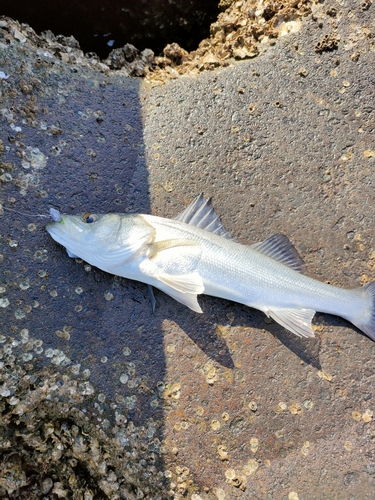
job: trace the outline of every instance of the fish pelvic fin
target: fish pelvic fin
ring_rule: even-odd
[[[315,336],[311,326],[311,321],[316,311],[310,309],[272,308],[265,310],[265,313],[272,318],[278,323],[291,332],[300,337],[311,338]]]
[[[186,275],[160,275],[156,277],[158,283],[154,285],[177,301],[185,305],[197,313],[202,313],[202,311],[197,300],[197,294],[203,293],[204,289],[203,281],[197,271]]]
[[[291,268],[296,271],[301,272],[304,266],[304,261],[299,255],[297,251],[286,235],[282,234],[275,234],[262,242],[251,245],[251,248]]]
[[[224,227],[219,218],[215,213],[212,206],[210,198],[205,199],[201,193],[194,201],[174,219],[186,223],[213,233],[228,239],[235,240]]]
[[[182,293],[188,293],[197,295],[203,293],[205,288],[203,284],[203,280],[197,271],[187,274],[174,275],[166,274],[160,274],[155,278],[162,282],[169,287],[178,291]]]
[[[358,292],[363,294],[368,303],[367,309],[361,311],[360,317],[358,319],[354,319],[349,317],[346,318],[373,340],[375,341],[375,280],[356,290]]]
[[[67,248],[66,247],[66,251],[69,257],[72,258],[77,258],[78,256],[72,252]]]
[[[157,302],[154,295],[153,288],[151,285],[147,285],[150,299],[152,309],[152,313],[155,314],[155,311]]]
[[[174,275],[162,274],[156,277],[157,280],[161,282],[161,286],[157,285],[160,289],[179,302],[185,305],[194,311],[199,313],[203,312],[197,300],[197,294],[203,293],[204,289],[203,281],[197,270],[192,273],[183,275]]]
[[[183,293],[178,291],[174,289],[170,289],[162,288],[163,291],[177,301],[188,307],[195,312],[200,313],[204,313],[199,305],[197,298],[197,295],[189,293]]]

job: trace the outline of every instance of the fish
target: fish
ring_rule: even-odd
[[[53,221],[46,225],[47,231],[55,241],[64,247],[71,258],[77,257],[106,272],[129,279],[140,281],[157,288],[198,313],[203,313],[197,298],[201,293],[240,303],[263,312],[289,331],[300,337],[315,337],[311,322],[316,311],[342,317],[353,324],[370,338],[375,341],[375,280],[359,288],[347,290],[318,281],[303,274],[303,260],[285,234],[274,234],[263,241],[250,245],[238,243],[224,227],[219,217],[215,214],[211,201],[201,194],[174,219],[144,214],[123,214],[119,213],[71,215],[62,214],[55,208],[51,214]]]

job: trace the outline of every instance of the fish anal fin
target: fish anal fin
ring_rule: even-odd
[[[315,313],[315,310],[300,308],[302,309],[284,308],[267,308],[265,311],[267,315],[274,319],[278,323],[288,330],[300,337],[305,337],[310,338],[315,336],[311,326],[311,321]]]
[[[286,235],[282,234],[275,234],[262,242],[251,245],[251,248],[297,271],[302,272],[304,265],[304,261],[299,255],[297,251]]]
[[[201,193],[193,202],[174,219],[186,223],[232,240],[235,240],[223,226],[219,218],[215,213],[212,206],[210,198],[205,199]]]
[[[178,247],[195,246],[199,246],[199,243],[190,240],[178,239],[170,239],[168,240],[163,240],[150,244],[147,253],[147,257],[151,259],[157,256],[158,253],[166,250]]]
[[[159,281],[160,281],[169,287],[181,293],[191,294],[195,294],[195,295],[203,293],[205,288],[203,284],[203,280],[197,271],[195,271],[189,274],[178,274],[180,275],[164,274],[162,273],[154,277]]]

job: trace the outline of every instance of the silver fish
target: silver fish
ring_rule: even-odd
[[[235,301],[260,310],[290,331],[299,336],[314,337],[311,321],[316,311],[340,316],[351,322],[375,341],[375,280],[360,288],[345,290],[320,282],[301,274],[303,262],[286,235],[276,234],[259,243],[250,246],[237,243],[224,228],[214,212],[210,202],[201,195],[173,220],[150,215],[133,215],[113,213],[100,215],[88,214],[81,216],[60,215],[56,210],[53,214],[54,222],[48,223],[46,227],[52,238],[65,247],[70,257],[79,257],[91,264],[109,273],[146,283],[159,289],[196,312],[202,312],[196,297],[202,293]]]

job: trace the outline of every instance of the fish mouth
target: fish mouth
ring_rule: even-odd
[[[52,237],[61,233],[61,231],[58,225],[62,223],[52,222],[48,222],[45,227],[48,232]]]
[[[64,233],[61,227],[61,222],[51,222],[46,225],[46,229],[54,241],[55,241],[65,249],[70,257],[79,257],[78,252],[71,249],[75,246],[75,241],[70,238],[66,232]],[[69,244],[67,241],[65,240],[69,240]]]
[[[47,231],[54,240],[64,246],[66,246],[65,243],[66,238],[63,237],[66,235],[66,231],[62,230],[61,226],[62,222],[50,222],[46,224],[46,229]]]
[[[69,218],[69,216],[62,216],[60,222],[50,222],[46,224],[46,230],[55,241],[60,244],[66,248],[73,246],[74,242],[78,241],[77,235],[81,234],[83,230],[81,226]]]
[[[54,208],[50,208],[49,213],[53,221],[46,224],[46,229],[53,239],[57,241],[56,236],[60,235],[59,234],[59,226],[64,223],[64,221],[60,212],[60,211]]]

